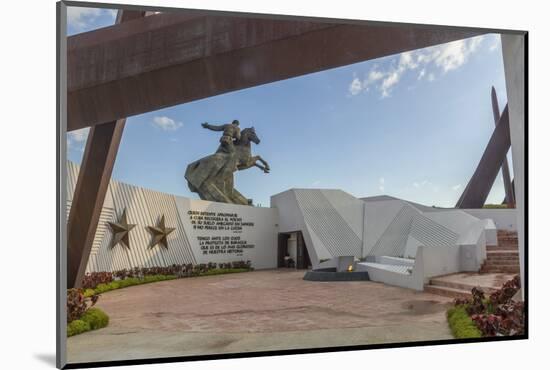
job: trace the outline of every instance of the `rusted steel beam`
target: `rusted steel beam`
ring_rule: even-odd
[[[67,225],[67,288],[80,287],[88,262],[100,215],[110,180],[125,123],[125,118],[91,127],[89,132],[77,182],[75,188]],[[124,22],[145,16],[145,12],[135,11],[119,11],[117,15],[117,22]]]
[[[457,203],[455,208],[482,208],[492,187],[508,151],[511,145],[510,136],[510,128],[508,110],[507,104],[490,139],[479,163],[474,173]]]
[[[515,199],[510,174],[507,157],[505,157],[503,161],[502,168],[503,183],[505,192],[505,202],[508,206],[510,208],[514,207],[515,203]],[[493,113],[495,126],[497,126],[500,119],[500,111],[495,88],[493,85],[491,92],[491,96]]]
[[[125,123],[124,119],[92,127],[88,136],[83,159],[74,193],[67,226],[68,249],[67,254],[67,288],[79,287],[85,272],[104,201],[108,187]]]
[[[368,25],[351,25],[293,20],[219,16],[209,16],[199,13],[177,13],[158,14],[70,37],[68,41],[68,129],[73,130],[215,95],[402,52],[479,35],[480,31],[430,29],[419,27]]]

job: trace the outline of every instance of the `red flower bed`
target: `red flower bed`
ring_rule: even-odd
[[[125,269],[112,272],[94,272],[85,274],[82,283],[82,289],[94,289],[100,284],[107,284],[116,279],[121,280],[128,278],[143,278],[144,276],[159,275],[175,275],[178,277],[189,277],[198,275],[217,268],[222,269],[245,269],[252,270],[251,261],[235,261],[226,263],[211,263],[194,265],[190,264],[173,265],[164,267],[138,267],[131,269]]]
[[[524,303],[512,300],[512,297],[517,293],[520,288],[520,277],[516,275],[513,279],[505,283],[501,288],[490,295],[488,299],[485,297],[485,293],[479,288],[472,288],[472,297],[468,299],[455,299],[455,305],[464,305],[468,314],[485,337],[498,336],[522,335],[525,331],[524,323],[525,317]]]

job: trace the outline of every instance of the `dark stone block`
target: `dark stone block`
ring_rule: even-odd
[[[318,269],[320,270],[307,271],[303,278],[304,280],[313,281],[366,281],[370,280],[369,276],[367,271],[338,272],[334,271],[327,271],[328,269]]]

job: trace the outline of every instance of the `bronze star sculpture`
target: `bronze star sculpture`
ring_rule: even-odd
[[[120,219],[119,223],[108,222],[113,232],[113,238],[111,242],[110,249],[114,248],[119,242],[124,246],[130,249],[129,237],[129,233],[131,229],[132,229],[137,225],[133,224],[128,224],[126,213],[126,208],[125,208]]]
[[[152,235],[153,239],[149,248],[151,249],[159,244],[168,250],[167,236],[175,230],[175,228],[165,227],[165,217],[166,216],[162,215],[158,226],[147,226],[147,228]]]

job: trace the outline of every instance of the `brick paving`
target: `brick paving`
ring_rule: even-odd
[[[219,353],[393,342],[452,338],[444,315],[452,299],[436,295],[370,282],[314,282],[301,280],[305,271],[278,269],[205,277],[181,279],[131,287],[106,293],[100,299],[98,306],[110,315],[110,322],[107,328],[68,338],[68,358],[70,362],[76,362]]]

